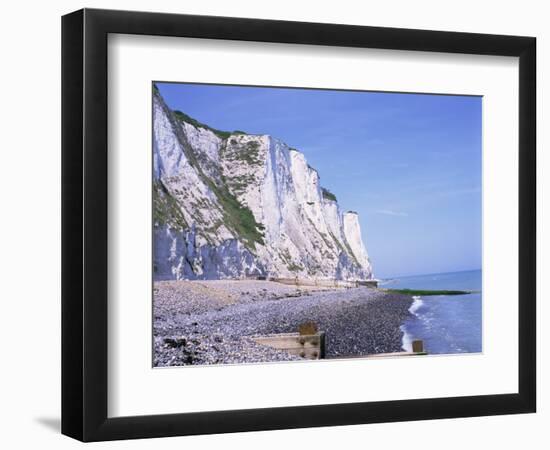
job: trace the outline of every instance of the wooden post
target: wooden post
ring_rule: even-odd
[[[319,355],[319,359],[325,359],[326,352],[325,345],[325,332],[320,332],[318,333],[320,340],[320,346]]]
[[[421,340],[414,340],[412,343],[412,349],[413,353],[420,353],[424,352],[423,343],[423,341]]]

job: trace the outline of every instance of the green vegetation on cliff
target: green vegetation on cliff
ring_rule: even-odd
[[[250,208],[240,202],[230,191],[225,179],[216,182],[204,173],[203,169],[197,157],[184,132],[177,122],[187,122],[194,126],[209,130],[222,139],[228,139],[233,133],[213,129],[180,111],[172,111],[165,103],[160,94],[157,90],[154,94],[158,99],[171,121],[173,130],[181,144],[189,163],[196,169],[198,174],[216,196],[219,202],[226,226],[237,234],[247,248],[251,251],[255,251],[255,243],[264,244],[264,226],[256,221]],[[188,228],[177,202],[168,192],[161,182],[155,182],[160,188],[155,188],[156,198],[154,198],[154,216],[157,223],[175,223],[183,228]],[[241,130],[235,134],[245,134]]]
[[[153,182],[153,220],[156,225],[166,225],[181,230],[187,229],[188,226],[177,202],[168,191],[159,179]]]
[[[387,292],[402,294],[414,296],[424,296],[447,295],[462,295],[471,294],[473,291],[448,290],[428,290],[406,289],[382,289]]]
[[[225,184],[219,186],[207,178],[205,180],[210,188],[216,195],[222,207],[227,226],[235,231],[243,240],[245,245],[250,248],[254,248],[256,242],[264,245],[264,236],[263,231],[265,227],[256,221],[252,212],[248,207],[240,203],[238,199],[231,193]]]
[[[327,189],[326,188],[322,187],[322,194],[324,199],[332,200],[333,201],[337,201],[337,199],[336,197],[332,192]]]

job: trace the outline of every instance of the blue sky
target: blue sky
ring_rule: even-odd
[[[168,105],[220,130],[242,130],[254,134],[270,134],[303,152],[309,163],[319,171],[322,185],[335,193],[342,210],[353,210],[359,213],[363,237],[377,277],[446,272],[481,268],[481,97],[295,89],[157,83]]]

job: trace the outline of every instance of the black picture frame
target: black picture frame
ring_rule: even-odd
[[[92,441],[342,425],[536,412],[536,56],[536,39],[531,37],[462,33],[235,18],[84,9],[62,17],[62,433],[83,441]],[[519,56],[519,307],[519,384],[517,393],[461,397],[307,406],[107,418],[108,385],[107,374],[107,269],[108,265],[107,196],[107,38],[110,33],[249,41],[490,55]]]

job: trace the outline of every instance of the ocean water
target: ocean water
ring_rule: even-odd
[[[412,317],[403,324],[402,329],[404,333],[403,342],[403,349],[410,351],[412,347],[412,340],[417,339],[423,340],[425,350],[431,354],[469,353],[482,351],[482,283],[481,270],[411,276],[384,280],[379,286],[385,288],[440,290],[456,290],[479,291],[468,295],[446,296],[426,296],[416,297],[410,309]]]

